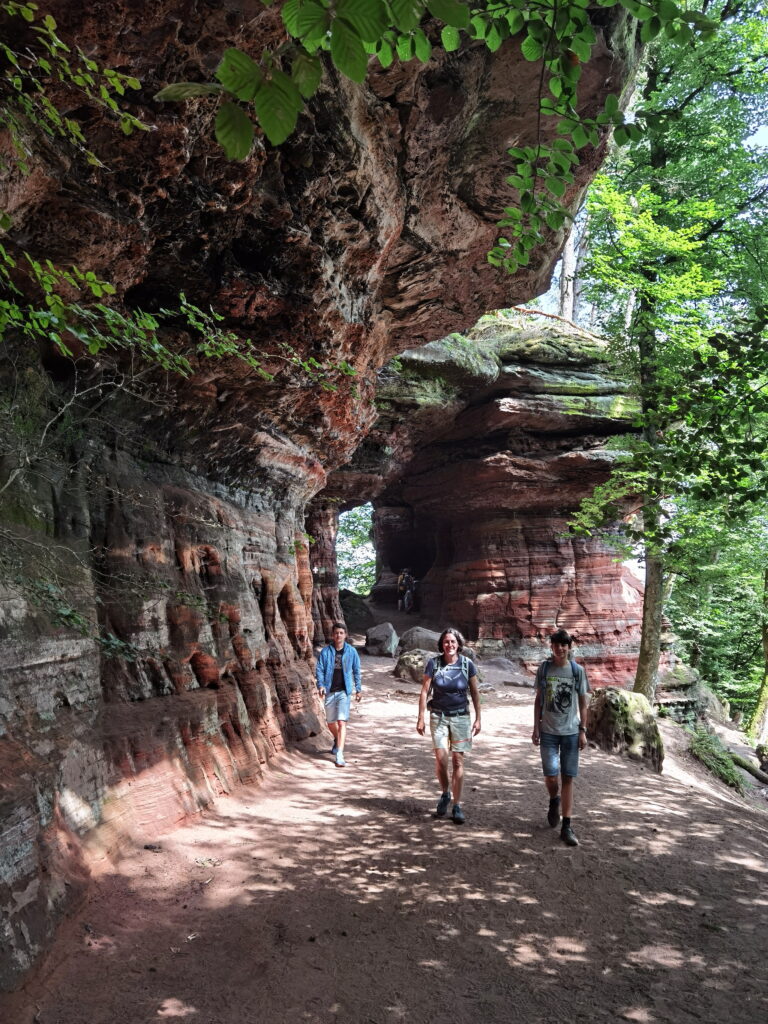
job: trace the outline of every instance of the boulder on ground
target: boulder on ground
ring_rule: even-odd
[[[398,646],[398,637],[392,624],[386,621],[367,630],[365,648],[367,654],[377,656],[394,657]]]
[[[339,589],[339,599],[348,631],[353,632],[364,632],[375,624],[375,617],[368,606],[365,598],[355,592],[348,589]]]
[[[527,670],[524,665],[503,657],[495,657],[482,661],[484,677],[492,682],[506,686],[534,687],[535,674]]]
[[[414,650],[430,651],[430,656],[437,652],[437,643],[440,636],[439,632],[434,631],[418,626],[414,626],[405,631],[401,636],[398,649],[398,653]]]
[[[416,648],[402,652],[399,656],[394,672],[395,677],[401,679],[419,683],[423,681],[424,670],[428,660],[433,656],[433,652]]]
[[[587,726],[589,739],[606,751],[625,754],[632,759],[646,761],[658,772],[663,771],[664,747],[653,710],[647,698],[641,694],[612,687],[604,687],[593,693],[589,706]]]

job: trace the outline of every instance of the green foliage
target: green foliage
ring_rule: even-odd
[[[147,131],[149,127],[119,104],[127,90],[140,90],[140,82],[133,77],[101,66],[77,47],[72,48],[59,37],[55,19],[49,14],[41,15],[36,3],[2,2],[0,8],[0,126],[8,133],[18,165],[24,172],[28,171],[31,152],[29,145],[30,130],[36,130],[51,138],[63,139],[84,153],[89,163],[103,167],[99,157],[89,149],[79,123],[63,112],[84,102],[100,107],[113,116],[121,131],[128,136],[135,130]],[[53,102],[49,94],[53,84],[71,94],[70,103]]]
[[[692,732],[689,748],[690,752],[713,774],[740,794],[744,794],[745,788],[743,779],[730,756],[716,735],[701,727],[697,727]]]
[[[44,611],[55,625],[71,630],[83,636],[87,636],[93,625],[88,618],[71,602],[59,582],[46,578],[19,578],[15,581],[21,585],[33,605]]]
[[[370,593],[376,577],[376,557],[372,539],[372,507],[369,503],[340,514],[336,545],[339,585],[364,596]]]
[[[131,662],[137,661],[138,657],[138,651],[134,645],[120,639],[111,632],[107,632],[97,638],[97,642],[101,650],[103,657],[107,659],[120,659]]]
[[[672,584],[665,610],[679,643],[677,653],[688,663],[697,667],[706,683],[734,709],[741,710],[747,720],[753,715],[759,698],[764,669],[761,632],[764,622],[764,578],[768,545],[768,510],[762,502],[737,518],[732,518],[707,504],[688,499],[678,505],[675,516],[677,533],[669,548],[667,559]]]

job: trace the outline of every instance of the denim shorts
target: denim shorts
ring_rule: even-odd
[[[324,705],[327,722],[348,721],[350,713],[351,697],[344,691],[337,691],[326,696]]]
[[[472,747],[471,718],[469,712],[460,715],[450,716],[431,711],[430,716],[430,729],[434,750],[442,749],[457,753],[466,753],[471,751]]]
[[[574,777],[578,776],[579,750],[579,732],[573,734],[559,735],[544,733],[540,733],[540,748],[543,771],[544,776],[556,776],[560,774],[566,777]]]

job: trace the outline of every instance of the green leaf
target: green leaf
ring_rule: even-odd
[[[414,31],[415,54],[422,63],[426,63],[430,59],[432,52],[432,46],[422,29],[418,28]]]
[[[655,16],[642,24],[640,33],[641,41],[646,42],[650,42],[658,36],[662,28],[662,24],[659,18]]]
[[[298,36],[305,41],[318,41],[326,35],[330,22],[330,12],[324,7],[310,0],[304,0],[297,14],[296,21]]]
[[[390,67],[394,59],[394,55],[392,47],[389,42],[385,40],[380,42],[377,49],[376,55],[382,67],[386,68]]]
[[[487,18],[481,15],[476,15],[471,18],[470,26],[472,30],[473,38],[484,39],[489,25]]]
[[[331,33],[331,55],[334,65],[345,75],[352,80],[361,83],[365,80],[368,59],[360,39],[350,27],[342,20],[336,18],[333,23]]]
[[[586,131],[582,126],[577,124],[573,129],[572,134],[572,138],[575,149],[580,149],[587,145],[588,141],[588,137]]]
[[[453,52],[459,48],[461,40],[459,31],[454,27],[445,25],[441,31],[441,39],[443,47],[446,52]]]
[[[619,146],[625,146],[629,140],[629,136],[626,127],[620,126],[614,130],[614,141]]]
[[[496,24],[493,22],[485,38],[486,45],[491,52],[496,52],[499,48],[503,40],[500,32]]]
[[[470,12],[468,8],[457,0],[428,0],[428,8],[433,17],[455,28],[468,29],[470,22]]]
[[[337,0],[335,7],[335,13],[337,17],[341,17],[355,29],[362,40],[368,42],[374,42],[380,39],[389,26],[389,20],[383,3],[379,0]]]
[[[523,13],[518,10],[514,9],[507,12],[506,17],[510,32],[513,36],[521,32],[524,26],[525,22]]]
[[[410,35],[399,36],[396,44],[396,48],[399,59],[404,62],[410,60],[414,54],[414,41]]]
[[[390,7],[394,21],[395,26],[402,32],[407,33],[413,30],[419,23],[423,15],[425,8],[425,0],[390,0]]]
[[[291,69],[291,76],[301,94],[305,98],[310,98],[316,92],[322,77],[322,66],[319,58],[300,52],[294,59]]]
[[[564,181],[562,179],[553,177],[548,177],[545,182],[546,186],[551,193],[559,198],[564,195],[566,188]]]
[[[153,96],[155,101],[166,102],[181,101],[191,98],[202,96],[219,94],[224,91],[224,86],[216,83],[197,83],[181,82],[168,85]]]
[[[228,159],[233,160],[242,160],[246,158],[251,150],[254,134],[254,126],[240,106],[230,102],[225,102],[219,109],[215,123],[215,133],[217,140],[222,147]]]
[[[236,48],[228,48],[224,53],[221,61],[216,71],[216,77],[228,91],[243,101],[251,101],[263,80],[263,73],[257,64],[246,54]]]
[[[612,115],[618,112],[619,108],[619,102],[618,97],[614,94],[609,94],[606,98],[604,106],[605,114]]]
[[[299,37],[298,18],[298,14],[303,4],[303,0],[286,0],[281,9],[281,16],[288,33],[295,37]]]
[[[279,70],[273,70],[270,81],[265,81],[258,91],[254,99],[254,104],[259,121],[270,142],[275,145],[282,143],[294,130],[299,112],[304,108],[300,92],[293,80]]]
[[[524,57],[528,61],[535,62],[542,58],[544,51],[543,45],[529,34],[523,41],[521,47],[521,51]]]

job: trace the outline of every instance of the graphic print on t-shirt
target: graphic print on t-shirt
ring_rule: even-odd
[[[548,674],[545,697],[545,710],[557,714],[567,714],[573,704],[574,688],[572,679]]]

